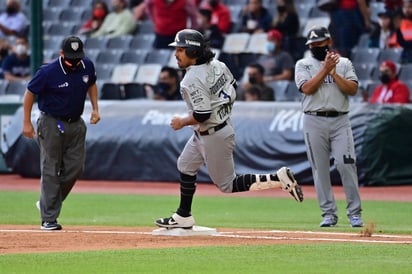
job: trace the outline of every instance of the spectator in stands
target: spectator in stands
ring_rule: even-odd
[[[176,0],[172,1],[156,0],[145,0],[145,4],[146,12],[150,19],[153,21],[155,29],[155,39],[153,45],[154,48],[161,49],[161,48],[170,49],[169,44],[173,42],[177,32],[188,27],[188,18],[190,21],[190,28],[198,29],[197,20],[197,13],[198,9],[194,0]]]
[[[112,11],[106,16],[100,28],[90,36],[93,37],[100,37],[98,36],[113,37],[120,36],[128,34],[132,34],[135,29],[136,25],[136,21],[131,11],[128,7],[128,4],[126,0],[112,0],[111,3],[112,7]]]
[[[140,21],[148,19],[145,11],[145,5],[144,0],[131,0],[130,3],[130,9],[131,9],[136,21]]]
[[[394,23],[395,33],[390,39],[389,43],[394,46],[403,48],[401,58],[401,63],[412,63],[412,0],[405,0],[402,7],[403,15],[402,17],[398,16],[394,16]]]
[[[205,0],[201,2],[200,7],[202,9],[209,9],[213,12],[212,13],[211,23],[217,25],[220,31],[224,34],[231,32],[232,22],[231,14],[230,10],[227,5],[226,5],[219,0]]]
[[[265,82],[283,80],[293,80],[294,66],[294,61],[292,56],[286,51],[282,49],[282,41],[283,37],[281,33],[277,30],[270,30],[267,34],[267,48],[268,54],[261,55],[258,59],[257,62],[262,65],[265,69],[265,75],[264,80]]]
[[[369,36],[369,41],[368,46],[372,48],[377,48],[384,49],[389,47],[389,39],[392,35],[394,31],[394,29],[392,17],[392,13],[389,11],[385,10],[378,13],[378,21],[377,23],[373,23],[374,26]]]
[[[0,14],[0,38],[10,36],[23,37],[27,37],[29,25],[29,21],[25,14],[20,11],[20,4],[19,0],[6,0],[6,8],[4,12]]]
[[[274,101],[275,99],[274,94],[274,90],[264,82],[264,78],[265,70],[263,66],[257,63],[253,63],[255,64],[248,65],[246,69],[248,78],[247,81],[238,88],[237,93],[239,98],[236,99],[241,100],[246,100],[248,95],[250,97],[251,94],[247,95],[245,94],[249,92],[248,90],[252,89],[251,93],[257,93],[252,90],[257,89],[259,90],[258,94],[259,100],[266,101]]]
[[[342,57],[350,57],[351,51],[354,46],[356,46],[361,35],[370,29],[371,25],[370,16],[370,10],[366,0],[347,0],[343,1],[339,1],[338,8],[330,12],[331,23],[330,24],[331,36],[334,37],[334,46]]]
[[[10,46],[7,39],[5,38],[0,38],[0,79],[4,79],[4,75],[2,67],[2,65],[5,59],[9,54]]]
[[[298,34],[300,26],[299,18],[293,0],[278,0],[276,8],[277,8],[277,13],[273,20],[272,24],[272,28],[277,30],[281,32],[285,40],[286,39],[292,37],[296,37]]]
[[[397,67],[394,62],[388,60],[384,60],[381,64],[379,68],[380,74],[380,78],[381,84],[376,87],[369,101],[371,103],[382,103],[380,104],[389,103],[410,103],[410,91],[407,85],[398,79],[397,74]]]
[[[27,38],[23,37],[17,37],[15,43],[13,47],[12,53],[5,58],[2,64],[2,68],[4,75],[4,79],[9,81],[28,80],[31,78],[30,72],[30,64],[29,47]]]
[[[93,4],[92,11],[92,17],[87,20],[81,27],[79,31],[79,34],[86,35],[90,35],[92,34],[100,28],[105,18],[109,12],[109,10],[106,2],[104,1],[98,1]]]
[[[250,85],[249,87],[244,90],[244,100],[247,101],[259,101],[261,100],[261,96],[260,94],[261,90],[258,86],[254,85]]]
[[[161,70],[159,77],[158,83],[153,89],[153,100],[180,100],[182,99],[180,91],[180,79],[179,74],[177,69],[168,66],[164,66]]]
[[[199,9],[198,16],[198,24],[199,28],[198,31],[202,33],[205,39],[209,41],[210,48],[214,48],[221,49],[223,45],[225,39],[223,35],[216,24],[212,24],[211,21],[212,12],[208,9]]]
[[[241,24],[241,29],[237,31],[252,33],[267,32],[271,27],[273,18],[267,8],[262,5],[262,0],[248,0],[248,4],[244,8],[242,13]]]

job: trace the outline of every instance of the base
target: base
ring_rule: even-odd
[[[194,226],[190,229],[176,228],[169,228],[171,229],[163,228],[159,228],[152,231],[152,235],[165,236],[204,236],[217,235],[218,233],[215,228],[211,228],[200,226]]]

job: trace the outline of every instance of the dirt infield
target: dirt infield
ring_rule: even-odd
[[[177,237],[152,235],[153,227],[107,227],[73,226],[65,225],[63,231],[40,231],[38,226],[6,225],[0,225],[0,254],[23,253],[33,253],[73,251],[155,248],[201,246],[226,245],[257,245],[296,244],[320,242],[344,242],[382,244],[412,244],[412,235],[373,235],[366,238],[359,233],[351,233],[296,231],[256,230],[217,228],[217,235],[207,236],[195,236]],[[131,182],[79,181],[72,192],[147,194],[163,195],[178,194],[179,189],[177,183]],[[412,186],[402,186],[398,187],[373,187],[361,188],[361,195],[363,200],[377,200],[412,201]],[[29,191],[38,191],[39,185],[39,179],[25,179],[15,175],[0,175],[0,190]],[[199,184],[196,195],[223,195],[211,184]],[[286,193],[269,191],[235,194],[241,196],[272,196],[277,195],[282,196]],[[306,198],[316,198],[313,186],[302,186]],[[341,187],[334,187],[335,194],[337,199],[344,199],[344,194]]]

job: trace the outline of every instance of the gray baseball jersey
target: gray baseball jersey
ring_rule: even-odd
[[[211,114],[209,119],[199,124],[199,128],[195,128],[195,132],[186,144],[178,160],[177,165],[179,171],[184,174],[195,176],[203,164],[206,164],[209,175],[216,186],[223,192],[232,192],[234,178],[236,177],[233,156],[233,151],[235,144],[235,133],[230,121],[230,117],[233,103],[236,97],[236,92],[234,87],[235,79],[225,64],[217,60],[212,60],[209,64],[196,65],[188,67],[184,78],[181,82],[181,89],[182,97],[185,101],[190,111],[195,111],[201,113],[209,113]],[[200,135],[197,131],[206,131],[224,122],[228,123],[223,128],[208,135]]]
[[[320,87],[317,92],[309,96],[304,96],[302,102],[303,111],[328,111],[349,112],[349,103],[348,96],[342,93],[333,81],[332,77],[328,75],[325,79],[323,84]],[[295,68],[295,82],[300,91],[300,89],[303,84],[317,74],[323,65],[320,61],[312,57],[308,57],[297,61]],[[358,79],[351,61],[345,57],[340,57],[339,62],[336,66],[336,73],[349,80],[358,81]]]
[[[233,85],[235,81],[234,77],[225,64],[217,60],[212,60],[210,64],[206,64],[188,67],[184,78],[181,82],[181,89],[182,97],[190,110],[200,113],[211,113],[210,118],[204,122],[200,124],[199,131],[204,131],[219,124],[220,124],[228,119],[231,113],[231,107],[236,98],[236,91]]]
[[[332,190],[330,175],[330,155],[333,159],[339,173],[345,191],[347,203],[347,216],[360,215],[361,211],[361,202],[358,187],[358,181],[353,136],[350,121],[348,115],[342,114],[349,112],[349,101],[348,96],[341,91],[329,74],[316,92],[310,95],[305,95],[302,102],[302,108],[304,112],[318,112],[333,111],[342,113],[339,116],[333,117],[328,117],[313,115],[304,115],[303,122],[303,130],[308,159],[311,165],[315,188],[317,193],[318,201],[323,217],[328,216],[332,216],[338,219],[338,211],[335,199]],[[311,56],[297,61],[295,68],[295,82],[299,90],[304,83],[318,74],[324,64]],[[336,73],[349,80],[358,81],[357,77],[351,61],[346,58],[340,57],[339,62],[336,66]]]

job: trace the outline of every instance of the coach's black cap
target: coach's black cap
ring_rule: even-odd
[[[84,56],[83,43],[79,37],[73,36],[69,36],[63,40],[61,48],[63,51],[64,57],[70,59],[76,59],[83,58]]]
[[[318,42],[326,40],[331,38],[330,34],[327,28],[325,27],[317,26],[310,29],[307,36],[307,40],[306,45],[316,42]]]

